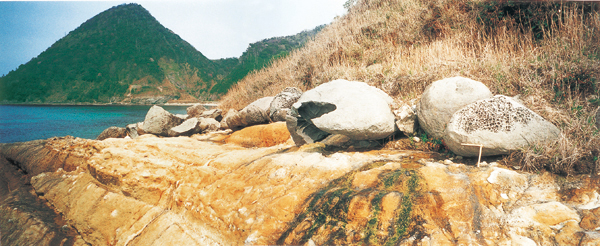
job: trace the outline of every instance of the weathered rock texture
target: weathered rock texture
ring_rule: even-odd
[[[303,92],[299,89],[294,87],[288,87],[275,96],[272,101],[270,105],[269,111],[269,115],[272,121],[276,122],[279,121],[286,121],[286,117],[289,112],[292,105],[299,99]]]
[[[218,139],[212,134],[163,139],[149,134],[135,139],[109,139],[102,141],[88,141],[69,138],[0,146],[1,159],[26,162],[19,165],[37,173],[30,181],[37,195],[63,216],[66,224],[73,226],[85,242],[94,245],[185,245],[300,244],[433,245],[525,245],[532,242],[541,245],[591,245],[600,243],[597,230],[600,204],[599,178],[586,176],[558,178],[548,173],[533,174],[514,171],[498,165],[484,165],[480,168],[446,161],[447,165],[432,161],[413,161],[430,157],[427,153],[380,150],[365,152],[339,152],[322,154],[323,142],[296,147],[288,143],[267,147],[244,148],[235,144],[221,144],[205,139]],[[64,156],[81,156],[80,169],[37,168],[36,164],[43,160],[60,163]],[[27,231],[40,231],[23,226],[13,230],[12,235]],[[6,220],[0,220],[0,229],[10,225]]]
[[[465,106],[476,101],[487,98],[492,97],[492,93],[483,83],[462,77],[453,77],[433,82],[426,88],[417,106],[417,114],[420,127],[424,129],[431,137],[438,138],[442,138],[447,124],[450,120],[453,114]]]
[[[145,132],[162,136],[168,136],[168,131],[172,128],[177,126],[185,120],[176,116],[163,109],[162,107],[155,105],[151,107],[146,116],[142,128]]]
[[[410,134],[414,134],[416,130],[417,126],[417,117],[415,113],[411,107],[407,105],[405,105],[398,109],[393,111],[394,114],[396,118],[395,123],[399,131],[403,132],[404,133],[408,136]]]
[[[127,136],[127,129],[125,128],[113,126],[111,126],[103,131],[96,139],[97,140],[103,140],[109,138],[123,138]]]
[[[363,82],[349,81],[340,79],[323,84],[311,90],[305,92],[292,107],[292,116],[296,116],[297,120],[297,128],[296,132],[305,128],[304,123],[311,124],[320,130],[330,134],[342,134],[347,136],[354,140],[375,140],[384,138],[394,133],[396,129],[395,122],[395,117],[391,110],[390,106],[393,101],[389,96],[382,91]]]
[[[134,139],[141,135],[146,134],[146,133],[143,129],[143,122],[137,122],[139,123],[132,124],[128,124],[126,127],[127,133],[130,138]]]
[[[168,133],[169,137],[184,136],[189,136],[193,134],[201,132],[203,130],[205,130],[200,128],[200,122],[198,118],[191,118],[184,121],[184,122],[177,126],[170,129]]]
[[[186,109],[188,116],[188,117],[192,118],[195,117],[199,117],[203,112],[207,110],[203,105],[199,104],[196,104],[191,106]]]
[[[557,140],[560,135],[560,130],[551,123],[513,99],[509,97],[499,95],[488,99],[484,99],[468,105],[455,113],[448,124],[444,137],[444,141],[450,150],[458,155],[465,156],[475,156],[479,155],[479,147],[469,146],[462,146],[466,143],[471,144],[483,145],[482,156],[507,154],[511,151],[519,150],[523,146]]]
[[[247,127],[241,130],[235,132],[230,135],[231,136],[224,141],[227,143],[236,144],[245,147],[269,147],[277,145],[287,143],[290,139],[290,134],[287,129],[285,122],[278,122],[276,123],[259,125]]]
[[[234,129],[252,125],[268,123],[270,121],[269,112],[269,108],[272,101],[274,97],[265,97],[255,101],[236,113],[237,112],[229,110],[224,119],[226,124],[230,129]]]

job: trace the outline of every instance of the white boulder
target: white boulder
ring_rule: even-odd
[[[426,131],[431,137],[440,138],[443,136],[447,124],[454,113],[469,104],[482,99],[489,98],[493,96],[489,89],[483,83],[462,77],[454,77],[432,82],[425,90],[417,106],[417,114],[420,127]]]
[[[482,145],[482,155],[487,156],[507,154],[511,151],[517,150],[527,145],[556,140],[560,135],[560,130],[554,125],[512,98],[503,95],[499,95],[491,98],[484,99],[468,105],[455,113],[451,119],[445,132],[444,141],[450,150],[456,154],[462,156],[477,156],[479,153],[479,147],[461,145],[466,144]]]
[[[306,124],[314,125],[318,130],[331,134],[340,134],[345,135],[354,140],[375,140],[384,138],[396,132],[395,117],[390,107],[393,101],[387,94],[382,91],[363,82],[349,81],[340,79],[323,84],[311,90],[305,92],[292,107],[292,114],[296,116],[298,127],[289,131],[294,135],[293,131],[297,133],[304,131],[301,126],[308,127]]]

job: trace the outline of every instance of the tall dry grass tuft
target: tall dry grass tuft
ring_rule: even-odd
[[[221,107],[239,109],[261,97],[274,95],[290,85],[306,90],[326,82],[340,78],[366,82],[385,91],[398,101],[418,99],[426,86],[435,80],[458,75],[484,82],[495,94],[519,95],[525,105],[557,125],[564,134],[558,142],[528,147],[506,159],[529,170],[547,169],[559,173],[597,172],[596,167],[600,153],[600,139],[593,115],[600,102],[600,17],[597,4],[571,3],[502,3],[482,1],[442,0],[359,0],[345,16],[339,17],[303,48],[280,60],[276,61],[269,67],[249,75],[230,90],[221,100]]]

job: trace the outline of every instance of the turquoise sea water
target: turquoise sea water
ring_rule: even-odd
[[[68,135],[83,138],[94,139],[105,129],[111,126],[125,127],[125,125],[144,121],[147,112],[151,106],[69,106],[9,105],[0,105],[0,143],[7,143],[29,141],[39,139],[45,139],[57,136],[59,137]],[[162,106],[168,111],[175,114],[186,114],[186,110],[187,106]]]

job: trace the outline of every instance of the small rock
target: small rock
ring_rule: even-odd
[[[461,156],[456,156],[455,159],[457,160],[461,160],[464,158]]]
[[[221,121],[223,117],[222,114],[222,110],[217,108],[209,110],[203,112],[200,116],[200,117],[207,118],[212,118],[218,121]]]
[[[416,137],[411,138],[413,139],[413,141],[417,143],[421,141],[420,138]]]
[[[259,124],[269,123],[270,119],[269,114],[269,108],[272,101],[274,97],[265,97],[255,101],[247,106],[243,109],[236,113],[235,111],[229,110],[226,116],[226,122],[227,126],[231,129],[235,129],[243,127],[248,126]]]
[[[272,101],[269,108],[269,115],[272,121],[276,122],[277,121],[286,121],[286,116],[288,113],[291,106],[299,99],[303,92],[299,89],[294,87],[288,87],[275,96]]]
[[[127,136],[127,129],[125,128],[113,126],[111,126],[103,131],[96,139],[97,140],[103,140],[109,138],[123,138]]]
[[[453,162],[451,160],[447,159],[445,160],[444,160],[443,164],[448,165],[453,164]]]
[[[126,128],[128,136],[129,136],[133,139],[135,139],[141,135],[146,134],[144,130],[142,129],[143,127],[143,122],[137,122],[139,123],[131,124],[127,125]]]
[[[179,125],[170,129],[168,134],[170,137],[183,136],[190,136],[196,133],[200,132],[199,122],[198,118],[190,118]]]
[[[191,106],[186,109],[187,113],[190,118],[195,117],[199,117],[203,112],[207,110],[203,105],[199,104],[196,104]]]
[[[219,130],[220,126],[220,124],[216,119],[212,118],[199,118],[199,127],[200,131],[205,132],[213,132]]]
[[[399,131],[400,131],[406,134],[404,135],[414,134],[415,132],[417,118],[415,113],[411,108],[411,107],[406,105],[398,109],[393,111],[393,112],[395,116],[395,123]]]

